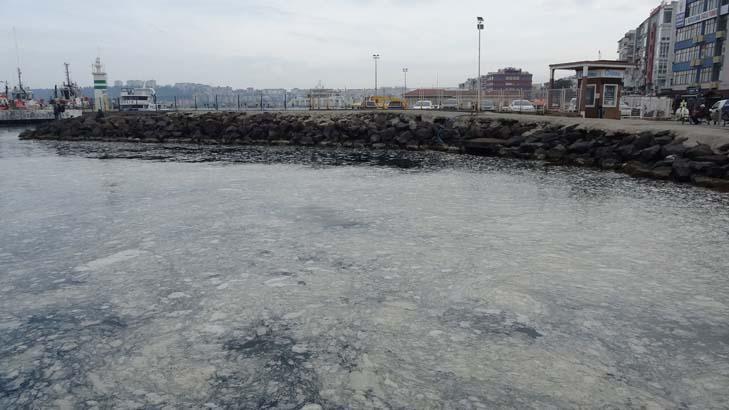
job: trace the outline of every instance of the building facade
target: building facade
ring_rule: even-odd
[[[679,3],[675,1],[663,1],[655,8],[651,12],[648,18],[641,23],[635,30],[631,30],[618,41],[618,50],[619,60],[628,62],[634,66],[626,71],[624,80],[625,92],[646,95],[656,95],[666,92],[671,86],[671,67],[674,55],[673,46],[675,39],[675,25]]]
[[[729,0],[681,0],[679,4],[676,18],[674,54],[672,67],[673,73],[673,79],[671,87],[674,95],[692,95],[696,94],[722,96],[729,96],[729,73],[727,57],[725,46],[727,23],[727,15],[729,15]]]
[[[508,67],[494,72],[488,73],[482,80],[482,90],[487,92],[492,91],[518,91],[531,92],[533,75],[531,73],[512,67]]]
[[[629,30],[618,43],[618,60],[625,61],[633,66],[625,72],[624,85],[624,89],[632,92],[638,88],[639,78],[639,60],[636,53],[636,30]]]
[[[508,66],[508,68],[500,69],[496,72],[491,72],[481,77],[481,87],[483,92],[503,92],[524,95],[530,95],[532,88],[533,75],[526,71]],[[478,79],[468,79],[465,83],[459,84],[459,88],[462,89],[474,91],[478,89]]]

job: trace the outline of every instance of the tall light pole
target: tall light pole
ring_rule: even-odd
[[[478,42],[478,82],[477,103],[476,105],[477,113],[480,113],[481,109],[481,93],[482,89],[481,66],[481,33],[484,28],[484,19],[481,17],[477,17]]]
[[[378,60],[380,59],[380,55],[378,54],[373,54],[374,63],[375,67],[375,91],[374,93],[376,97],[378,93]]]
[[[407,78],[408,68],[403,68],[402,70],[404,74],[404,83],[403,94],[402,98],[404,99],[407,92]]]

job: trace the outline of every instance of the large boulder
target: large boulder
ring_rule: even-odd
[[[638,135],[637,135],[633,143],[638,149],[642,150],[650,147],[652,143],[653,139],[653,134],[649,132],[644,132]]]
[[[691,159],[696,159],[700,157],[710,156],[715,154],[714,153],[710,146],[705,144],[698,144],[695,146],[687,149],[684,155]]]
[[[568,151],[575,153],[582,154],[590,152],[595,145],[595,142],[592,140],[579,140],[572,144],[568,147]]]
[[[688,182],[691,180],[692,170],[691,165],[691,161],[686,159],[678,159],[673,162],[672,169],[672,175],[675,180],[681,182]]]
[[[729,179],[722,179],[705,176],[695,175],[697,176],[692,177],[692,182],[697,185],[704,187],[715,189],[723,191],[729,191]]]
[[[671,156],[680,157],[684,155],[688,149],[683,143],[675,143],[667,145],[662,147],[662,155],[665,157]]]
[[[640,159],[644,162],[649,162],[660,159],[662,150],[662,146],[658,145],[654,145],[654,146],[644,149],[640,152]]]

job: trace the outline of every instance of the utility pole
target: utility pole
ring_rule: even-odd
[[[402,70],[404,74],[404,85],[402,98],[404,99],[407,92],[407,78],[408,68],[403,68]]]
[[[477,17],[478,42],[478,84],[477,101],[476,105],[477,115],[481,110],[481,95],[482,89],[481,66],[481,33],[484,28],[484,19],[481,17]]]
[[[378,54],[373,54],[374,63],[375,67],[375,88],[374,93],[376,97],[378,93],[378,60],[380,59],[380,55]]]

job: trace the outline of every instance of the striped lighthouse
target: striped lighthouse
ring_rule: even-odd
[[[94,110],[97,111],[101,110],[105,112],[109,110],[109,102],[107,94],[107,75],[102,64],[101,65],[100,57],[97,57],[95,64],[92,65],[92,73],[94,80]]]

